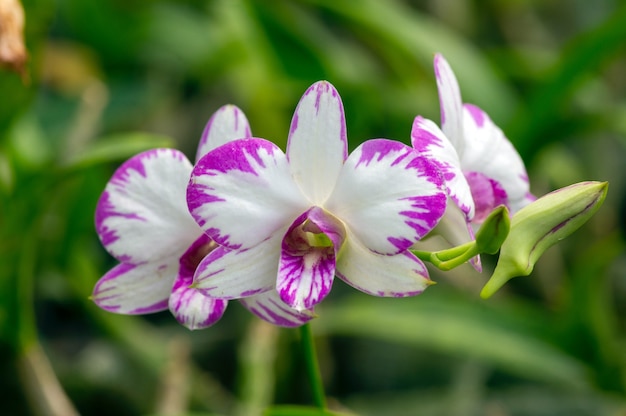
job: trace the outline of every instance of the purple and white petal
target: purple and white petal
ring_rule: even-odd
[[[123,263],[116,266],[103,276],[97,283],[91,298],[99,307],[110,312],[122,314],[146,314],[166,310],[173,283],[176,277],[178,268],[178,258],[169,258],[162,261],[138,265],[127,264]]]
[[[280,298],[275,290],[271,290],[261,294],[241,299],[241,303],[250,311],[262,319],[272,324],[283,327],[297,327],[305,324],[315,317],[313,310],[306,310],[298,311],[287,306]]]
[[[312,308],[326,297],[330,291],[335,274],[335,257],[345,238],[345,229],[341,222],[320,208],[316,207],[303,214],[291,225],[283,239],[276,288],[281,299],[289,306],[299,311]]]
[[[248,120],[243,112],[237,107],[233,105],[225,105],[218,109],[211,117],[206,125],[200,140],[196,156],[196,162],[210,151],[226,143],[237,139],[248,138],[252,136]]]
[[[96,229],[102,243],[108,252],[121,262],[136,264],[154,261],[171,256],[180,256],[201,232],[188,211],[186,205],[185,192],[192,168],[191,164],[181,152],[171,149],[155,149],[137,155],[120,166],[109,181],[97,204],[95,217]]]
[[[467,221],[470,221],[474,215],[474,203],[469,186],[461,168],[461,163],[457,153],[452,144],[433,121],[417,116],[414,121],[411,133],[411,139],[413,148],[421,155],[426,157],[438,167],[442,173],[449,196],[464,214]]]
[[[322,205],[331,193],[344,161],[347,156],[347,149],[346,126],[343,107],[340,96],[334,87],[326,81],[321,81],[312,85],[305,93],[298,104],[291,123],[287,148],[287,153],[293,178],[313,205]]]
[[[441,125],[444,133],[451,142],[459,155],[463,155],[466,145],[463,130],[463,119],[462,100],[459,86],[456,77],[449,64],[441,54],[436,54],[434,60],[434,67],[440,103]]]
[[[308,203],[291,177],[286,156],[274,143],[261,139],[244,139],[230,142],[215,149],[203,157],[194,168],[187,191],[187,201],[190,212],[202,229],[219,244],[232,249],[245,249],[253,247],[270,237],[279,229],[288,226],[294,219],[308,208]]]
[[[464,172],[478,172],[497,182],[506,193],[512,213],[531,202],[533,198],[529,191],[528,177],[523,161],[511,142],[507,139],[500,128],[496,126],[486,113],[476,106],[468,104],[464,105],[464,126],[467,145],[465,153],[461,158],[461,162]]]
[[[281,241],[286,228],[275,234],[277,235],[250,249],[244,250],[232,250],[222,247],[218,247],[206,256],[200,263],[195,273],[193,286],[206,295],[214,298],[227,299],[234,299],[246,297],[262,293],[275,288],[280,253]]]
[[[211,326],[221,318],[226,308],[227,304],[226,300],[211,298],[204,295],[197,289],[189,287],[192,279],[181,278],[179,277],[175,283],[169,298],[169,309],[179,323],[191,330],[203,329]]]
[[[191,330],[207,328],[219,320],[225,311],[227,301],[208,297],[201,293],[198,289],[192,288],[194,274],[198,265],[204,257],[219,247],[216,243],[209,238],[206,234],[202,234],[188,249],[179,260],[179,266],[178,275],[173,285],[169,301],[169,309],[179,323]]]
[[[432,283],[425,265],[411,253],[407,251],[391,256],[374,253],[362,244],[349,232],[343,248],[337,261],[337,276],[357,289],[371,295],[385,297],[405,297],[419,294]]]
[[[476,206],[476,215],[474,219],[475,223],[481,224],[493,210],[500,205],[505,205],[510,210],[506,191],[501,187],[500,183],[479,172],[468,172],[466,175],[471,188],[472,193]]]
[[[334,190],[325,207],[337,217],[341,219],[362,243],[371,250],[383,254],[396,254],[410,247],[434,228],[445,211],[447,197],[443,187],[443,179],[438,168],[411,148],[399,142],[382,139],[368,140],[352,152],[346,162]]]

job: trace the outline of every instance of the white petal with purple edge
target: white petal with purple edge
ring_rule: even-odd
[[[464,125],[467,144],[466,152],[461,159],[461,162],[464,172],[478,172],[498,182],[507,195],[512,214],[533,200],[531,195],[529,199],[529,187],[528,178],[524,164],[520,156],[512,144],[505,136],[500,128],[496,126],[486,113],[476,106],[467,104],[464,107]]]
[[[244,249],[253,247],[274,234],[279,228],[286,227],[299,215],[309,207],[308,203],[291,177],[286,156],[275,144],[262,139],[243,139],[228,143],[210,152],[202,158],[194,168],[187,191],[187,201],[190,212],[204,231],[219,244],[232,249]]]
[[[335,260],[337,252],[344,239],[345,229],[339,221],[318,207],[314,207],[308,212],[300,216],[291,226],[283,239],[276,288],[281,299],[289,306],[297,310],[310,309],[326,297],[330,291],[335,273]]]
[[[182,254],[201,232],[188,211],[185,202],[185,192],[192,168],[191,164],[182,153],[172,149],[155,149],[140,154],[130,159],[118,168],[107,185],[97,204],[95,218],[97,232],[106,250],[120,261],[136,264]]]
[[[243,112],[237,107],[233,105],[225,105],[218,109],[211,117],[206,125],[200,140],[196,156],[196,163],[202,157],[210,151],[228,142],[238,139],[247,138],[252,136],[248,120]]]
[[[408,248],[435,227],[445,210],[447,197],[443,188],[443,180],[437,167],[408,146],[398,142],[382,139],[368,140],[351,153],[345,164],[333,193],[326,204],[325,208],[346,224],[347,228],[369,249],[382,254],[396,254]]]
[[[347,239],[337,261],[337,275],[344,281],[357,289],[374,296],[389,297],[404,297],[417,295],[432,283],[428,276],[428,272],[424,264],[410,252],[406,251],[396,255],[388,256],[374,253],[362,244],[349,233]]]
[[[433,121],[417,116],[414,121],[411,133],[411,139],[413,148],[421,155],[428,158],[432,162],[441,170],[449,196],[457,205],[465,215],[467,221],[470,221],[474,215],[474,203],[470,188],[461,168],[461,163],[457,153],[452,144]]]
[[[275,288],[277,276],[281,242],[285,229],[270,239],[250,249],[244,250],[229,250],[223,247],[218,247],[210,253],[201,261],[196,270],[193,287],[197,288],[204,294],[211,297],[225,299],[235,299],[255,295]]]
[[[218,321],[222,316],[226,308],[227,304],[226,300],[211,298],[204,295],[197,289],[191,288],[184,285],[175,285],[169,298],[169,309],[179,323],[191,330],[203,329],[209,327]]]
[[[463,121],[462,100],[459,86],[456,77],[449,64],[441,54],[436,54],[434,60],[434,67],[440,103],[441,123],[442,129],[444,133],[452,143],[460,156],[464,153],[466,145],[463,130]]]
[[[321,81],[314,84],[305,92],[298,105],[292,120],[287,147],[287,153],[293,177],[313,205],[322,205],[331,193],[344,161],[347,156],[347,148],[346,127],[343,107],[339,94],[331,84],[325,81]]]
[[[110,312],[125,314],[144,314],[156,312],[167,309],[172,286],[177,274],[178,264],[178,258],[171,258],[162,261],[139,265],[121,264],[117,265],[102,277],[97,283],[91,298],[99,307]]]
[[[313,310],[308,310],[298,311],[287,306],[279,297],[275,290],[271,290],[261,294],[241,299],[241,303],[250,311],[262,319],[272,324],[283,327],[297,327],[305,324],[315,317]]]

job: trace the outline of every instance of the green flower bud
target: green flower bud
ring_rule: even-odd
[[[508,235],[510,229],[510,225],[509,211],[504,205],[500,205],[493,210],[485,220],[478,231],[475,239],[478,253],[482,253],[493,254],[497,253]]]
[[[608,191],[608,182],[581,182],[554,191],[542,197],[519,211],[513,216],[509,235],[502,245],[498,262],[493,274],[481,292],[481,297],[486,298],[491,296],[510,279],[517,276],[526,276],[531,273],[536,262],[547,249],[572,233],[585,223],[601,206]]]

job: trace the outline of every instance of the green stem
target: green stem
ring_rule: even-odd
[[[300,327],[301,343],[306,366],[307,373],[313,393],[313,398],[317,407],[321,409],[326,409],[326,397],[320,371],[315,346],[310,325],[308,323]]]

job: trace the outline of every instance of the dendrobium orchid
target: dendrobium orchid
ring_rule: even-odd
[[[296,310],[310,310],[328,295],[335,275],[360,290],[373,295],[402,297],[421,293],[430,283],[425,265],[407,249],[436,226],[445,209],[447,200],[440,171],[433,163],[405,144],[385,139],[365,141],[348,156],[345,119],[340,96],[330,83],[322,81],[311,86],[300,100],[291,123],[286,154],[271,142],[258,138],[235,140],[213,150],[200,159],[193,170],[187,193],[189,210],[202,229],[220,246],[208,254],[197,266],[193,286],[209,296],[221,299],[241,298],[245,304],[252,295],[277,292],[281,300]]]
[[[199,290],[190,287],[198,263],[218,246],[199,227],[189,213],[186,202],[186,189],[192,170],[192,164],[181,152],[171,149],[155,149],[137,155],[119,167],[107,185],[97,204],[96,213],[96,230],[104,247],[120,263],[99,280],[91,297],[99,307],[109,311],[125,314],[144,314],[169,309],[179,322],[191,329],[206,328],[220,319],[227,305],[226,300],[204,296]],[[197,159],[216,147],[234,139],[252,136],[246,116],[236,106],[224,106],[211,117],[204,131],[198,148]],[[310,315],[292,311],[269,293],[251,300],[252,311],[273,323],[288,326],[300,325],[311,319]]]
[[[412,143],[415,149],[435,160],[443,173],[450,198],[463,213],[467,222],[479,226],[497,205],[505,205],[512,214],[536,199],[529,191],[528,177],[522,159],[506,136],[479,107],[469,104],[463,104],[457,79],[448,63],[441,54],[437,54],[434,59],[434,66],[439,94],[441,118],[441,129],[433,122],[420,116],[415,118],[411,135]]]

